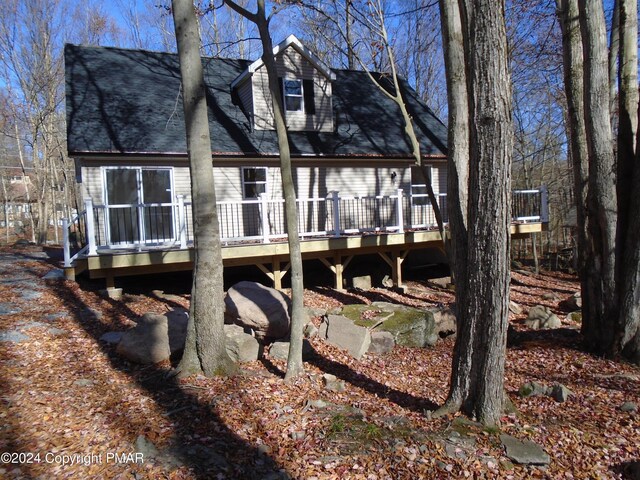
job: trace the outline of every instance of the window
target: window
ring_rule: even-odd
[[[258,198],[261,193],[266,193],[267,179],[267,167],[242,167],[243,193],[244,199]]]
[[[296,80],[284,79],[283,84],[285,111],[303,111],[303,88],[301,80]]]
[[[411,192],[413,199],[413,205],[430,205],[430,201],[428,197],[427,186],[422,169],[421,167],[412,167],[411,172],[412,177]],[[428,171],[428,183],[432,184],[432,166],[427,166],[425,167]]]

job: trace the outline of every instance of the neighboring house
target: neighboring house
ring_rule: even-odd
[[[0,172],[0,180],[2,183],[0,190],[0,198],[2,198],[2,211],[0,214],[0,227],[7,227],[12,228],[21,227],[27,224],[31,211],[31,203],[33,203],[35,195],[32,193],[33,185],[29,176],[24,174],[20,167],[11,167],[3,166]],[[31,195],[28,195],[28,190]]]
[[[188,247],[191,238],[190,179],[180,87],[178,55],[135,50],[67,45],[65,51],[68,154],[76,159],[83,196],[95,213],[90,216],[95,244],[89,248],[89,256],[119,247]],[[416,169],[399,108],[371,81],[366,72],[330,69],[292,35],[274,49],[284,101],[299,209],[300,231],[306,237],[339,236],[349,233],[390,230],[402,233],[404,228],[434,226],[433,212],[425,195],[425,181]],[[212,157],[222,239],[228,243],[252,240],[267,242],[285,237],[278,149],[266,72],[262,61],[204,58]],[[446,191],[446,127],[404,82],[404,96],[421,144],[423,158],[430,167],[432,187],[442,200]],[[270,257],[262,263],[273,265],[277,263]]]

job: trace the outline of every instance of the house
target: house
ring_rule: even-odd
[[[190,268],[193,252],[188,251],[191,239],[190,180],[180,88],[178,55],[136,50],[65,45],[67,130],[69,155],[75,159],[88,214],[78,220],[85,223],[88,244],[84,252],[66,262],[88,269],[93,276],[105,276],[111,285],[114,275],[163,270],[171,262],[174,268]],[[301,235],[319,245],[306,244],[307,259],[315,256],[335,272],[338,287],[344,258],[363,247],[362,232],[397,232],[434,227],[433,211],[425,197],[425,180],[415,166],[399,109],[371,80],[366,72],[330,69],[292,35],[274,48],[283,96],[298,201]],[[277,241],[286,239],[277,142],[263,61],[203,58],[214,173],[222,240],[230,247],[223,255],[228,264],[256,264],[279,285],[288,252]],[[421,144],[423,158],[430,168],[430,182],[443,204],[446,193],[446,127],[404,82],[403,93]],[[330,244],[330,239],[344,241],[345,234],[357,234],[360,246]],[[400,265],[403,252],[378,251],[392,264]],[[253,240],[252,252],[232,253]],[[398,245],[421,244],[403,237]],[[432,231],[429,242],[438,242]]]
[[[9,235],[11,238],[18,237],[28,223],[32,208],[31,208],[36,196],[33,192],[33,185],[30,177],[18,166],[13,167],[4,165],[0,169],[0,197],[2,200],[2,212],[0,215],[0,227],[6,230],[3,236]]]

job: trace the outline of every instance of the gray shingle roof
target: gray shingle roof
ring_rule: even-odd
[[[68,147],[70,155],[85,153],[170,154],[186,154],[184,122],[180,92],[180,73],[177,55],[173,54],[100,47],[85,47],[65,45],[66,100]],[[292,155],[357,156],[405,156],[412,153],[403,131],[403,121],[398,107],[381,93],[363,71],[336,70],[336,79],[333,83],[333,99],[335,132],[289,132]],[[278,154],[275,131],[251,130],[249,120],[231,94],[230,83],[249,66],[250,61],[210,58],[204,58],[203,62],[207,87],[212,150],[213,154],[257,156]],[[413,90],[406,86],[406,99],[420,137],[423,155],[446,154],[446,128],[418,98]]]

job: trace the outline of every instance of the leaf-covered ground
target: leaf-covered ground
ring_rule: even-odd
[[[268,358],[244,366],[240,374],[232,378],[174,378],[170,363],[147,367],[133,365],[115,356],[114,348],[98,340],[104,332],[127,329],[144,312],[164,312],[189,303],[187,293],[161,298],[152,293],[127,295],[120,302],[103,298],[90,285],[43,278],[54,266],[39,258],[38,251],[0,252],[0,451],[12,454],[1,458],[0,478],[229,478],[369,479],[460,478],[620,478],[629,473],[628,464],[640,459],[640,414],[620,410],[624,402],[640,403],[640,372],[634,366],[593,357],[580,351],[577,325],[567,322],[557,303],[578,289],[575,278],[560,274],[513,274],[512,299],[526,309],[537,304],[550,306],[564,321],[563,329],[530,333],[522,324],[525,314],[511,317],[518,339],[508,349],[506,388],[519,413],[503,417],[501,431],[486,430],[457,416],[432,421],[426,413],[443,402],[447,391],[453,342],[449,337],[430,349],[397,348],[385,356],[366,355],[360,362],[315,338],[311,343],[318,354],[305,364],[306,374],[293,384],[283,383],[284,362]],[[349,303],[366,303],[379,300],[422,306],[452,303],[452,294],[425,282],[411,282],[405,296],[386,290],[338,293],[324,287],[305,291],[306,306],[329,308]],[[552,457],[547,467],[514,465],[506,458],[498,433],[535,441]],[[549,385],[561,382],[574,393],[565,404],[546,396],[520,398],[516,392],[523,383],[534,380]],[[344,391],[327,391],[322,376],[328,372],[344,382]],[[144,461],[134,453],[147,444]]]

